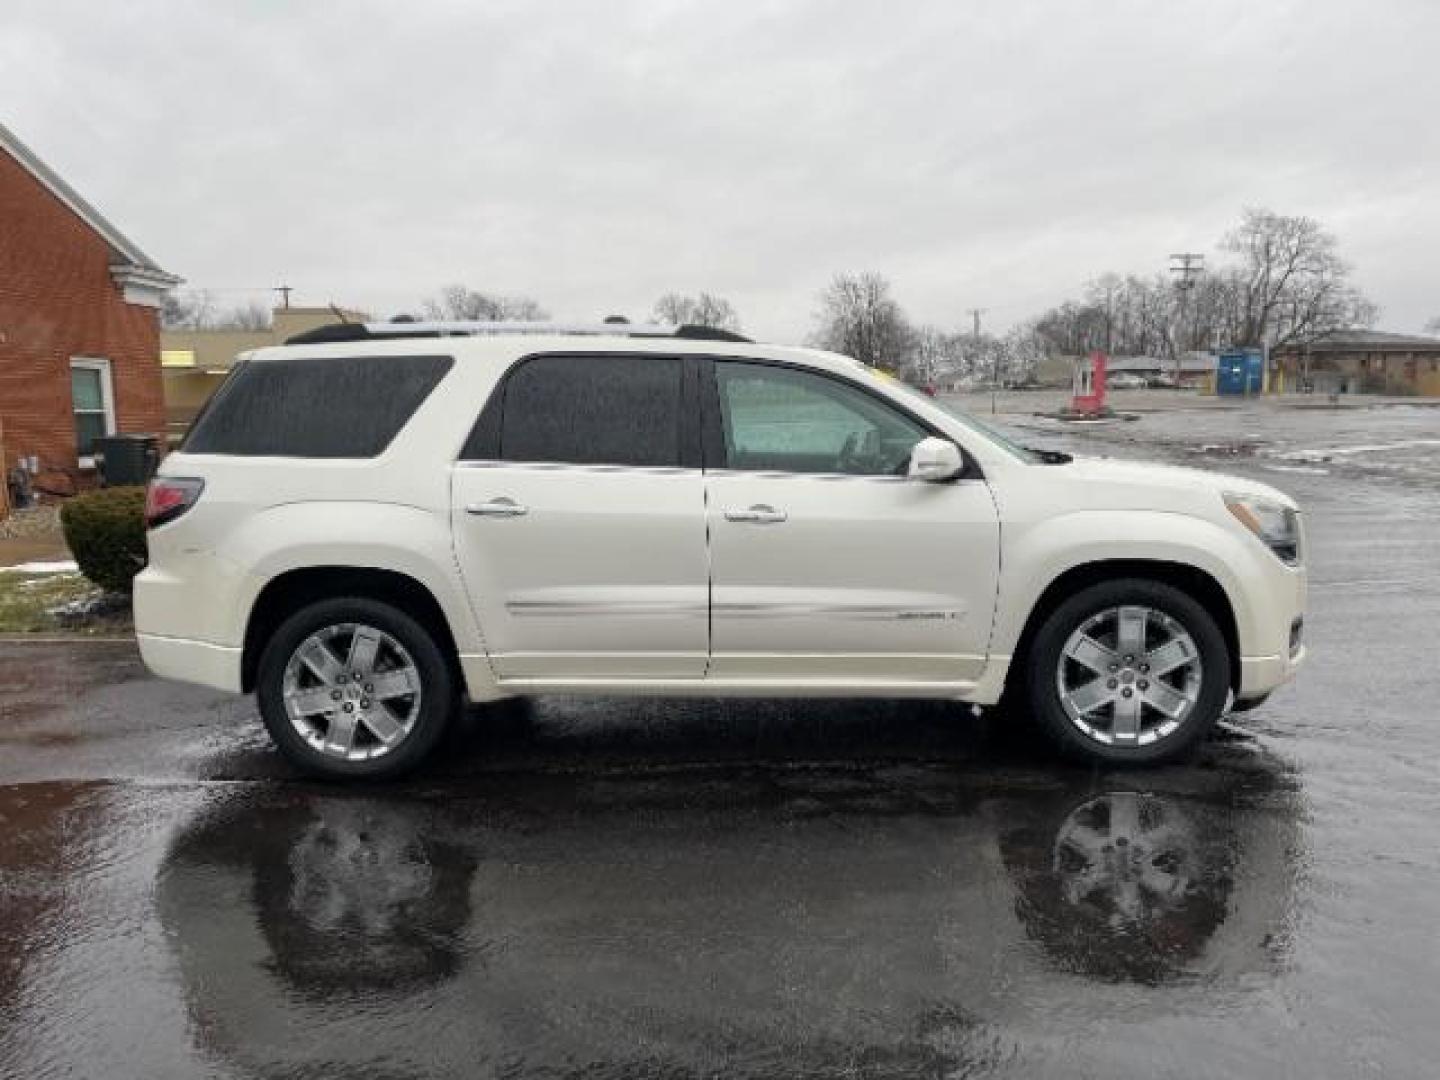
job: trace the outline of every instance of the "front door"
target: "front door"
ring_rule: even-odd
[[[595,354],[537,356],[520,361],[493,394],[480,427],[490,429],[481,447],[470,446],[453,472],[452,523],[457,558],[497,676],[503,681],[564,683],[612,679],[697,679],[703,677],[708,651],[708,576],[702,475],[698,467],[698,441],[692,456],[685,448],[695,425],[693,382],[676,356]]]
[[[914,443],[932,434],[923,423],[857,382],[783,365],[717,359],[703,394],[707,417],[707,514],[711,541],[712,635],[710,677],[715,679],[842,682],[953,683],[974,680],[984,666],[997,588],[999,540],[997,513],[987,484],[979,477],[934,484],[905,478]]]

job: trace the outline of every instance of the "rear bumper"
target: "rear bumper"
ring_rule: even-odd
[[[163,678],[194,683],[233,693],[241,693],[241,670],[242,648],[223,646],[201,641],[148,634],[136,634],[143,661],[151,672]]]

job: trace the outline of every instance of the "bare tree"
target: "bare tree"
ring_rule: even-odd
[[[973,366],[971,352],[967,347],[967,335],[930,325],[924,325],[912,330],[909,355],[900,373],[917,382],[931,384],[969,374]]]
[[[272,323],[271,310],[264,304],[253,300],[222,311],[216,316],[212,325],[214,329],[223,329],[249,331],[261,331],[270,330]]]
[[[1239,320],[1234,344],[1246,346],[1272,345],[1306,339],[1335,328],[1372,324],[1379,311],[1349,283],[1350,266],[1338,256],[1336,238],[1313,219],[1251,208],[1244,211],[1241,224],[1224,238],[1221,248],[1239,257],[1237,272]]]
[[[515,321],[534,322],[544,322],[551,318],[550,313],[535,299],[523,296],[513,296],[502,299],[502,318]]]
[[[193,292],[168,293],[162,302],[160,313],[162,327],[167,329],[264,331],[271,327],[271,312],[264,304],[253,300],[226,307],[219,306],[211,292],[201,290]]]
[[[1034,324],[1017,324],[1008,332],[1000,343],[1003,377],[1024,381],[1034,376],[1039,365],[1048,353],[1044,338],[1036,332]]]
[[[1083,299],[1067,301],[1037,317],[1032,329],[1050,352],[1080,354],[1099,349],[1122,355],[1141,355],[1172,358],[1187,351],[1229,346],[1255,346],[1308,340],[1331,329],[1372,324],[1378,311],[1349,281],[1349,267],[1338,257],[1335,239],[1312,220],[1249,209],[1237,229],[1226,235],[1222,247],[1238,259],[1217,264],[1193,280],[1184,296],[1163,273],[1147,278],[1106,274],[1087,284]]]
[[[535,299],[521,296],[504,296],[479,292],[460,284],[453,284],[443,288],[437,296],[422,301],[421,308],[426,318],[438,321],[545,321],[551,316]]]
[[[653,316],[656,320],[678,326],[687,325],[700,326],[736,332],[740,331],[740,321],[737,311],[728,300],[702,291],[697,297],[691,297],[676,293],[668,293],[658,299],[654,305]]]
[[[913,347],[914,333],[900,306],[890,295],[890,284],[882,275],[867,272],[859,274],[838,274],[820,295],[821,309],[813,339],[821,347],[849,355],[870,366],[896,371],[904,366]]]
[[[207,291],[166,292],[160,310],[160,323],[163,328],[195,330],[208,328],[213,323],[216,307],[213,295]]]

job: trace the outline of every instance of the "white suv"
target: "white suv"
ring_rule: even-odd
[[[531,694],[927,697],[990,705],[1016,701],[1066,752],[1109,762],[1160,762],[1193,747],[1227,707],[1251,707],[1291,677],[1303,659],[1304,541],[1295,503],[1267,486],[1210,473],[1029,451],[846,357],[753,343],[723,332],[636,327],[559,328],[407,323],[332,326],[244,356],[151,487],[148,509],[150,563],[135,581],[135,615],[142,656],[156,674],[256,696],[275,743],[307,771],[368,778],[412,768],[432,749],[460,704]]]

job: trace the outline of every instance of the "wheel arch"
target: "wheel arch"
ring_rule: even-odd
[[[465,685],[459,651],[451,625],[435,595],[421,581],[401,572],[376,568],[337,565],[296,568],[277,575],[266,583],[252,604],[245,631],[241,664],[241,688],[247,694],[255,689],[260,659],[266,644],[284,620],[303,607],[322,600],[353,596],[385,602],[408,614],[432,634],[451,668],[458,685]]]
[[[1205,570],[1192,564],[1166,560],[1118,558],[1091,561],[1070,567],[1051,580],[1032,606],[1018,637],[1006,677],[1007,690],[1016,679],[1023,679],[1034,637],[1046,618],[1068,598],[1091,585],[1128,578],[1160,582],[1180,590],[1199,603],[1216,622],[1224,638],[1229,656],[1228,686],[1238,691],[1241,671],[1238,621],[1232,601],[1220,581]]]

